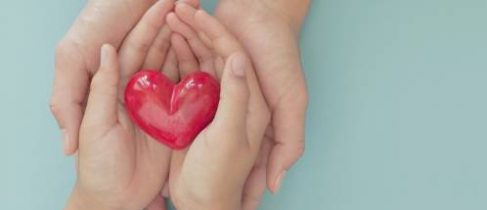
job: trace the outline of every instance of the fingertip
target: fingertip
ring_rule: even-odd
[[[161,4],[161,14],[167,14],[167,12],[171,11],[174,7],[176,2],[174,1],[176,0],[165,0],[161,1],[156,2],[156,4],[159,3]]]
[[[228,91],[237,92],[234,94],[245,95],[247,98],[249,94],[248,86],[245,75],[246,75],[247,68],[249,64],[247,58],[245,54],[241,52],[235,52],[234,54],[230,55],[226,62],[225,67],[223,71],[222,82],[222,88],[230,90]]]
[[[235,112],[246,113],[248,105],[249,95],[250,95],[248,85],[245,76],[246,66],[248,65],[246,58],[244,54],[239,52],[240,53],[235,53],[229,57],[225,66],[224,73],[223,71],[221,98],[227,99],[228,107],[225,109],[232,110]],[[247,114],[242,114],[243,117]]]
[[[284,170],[280,172],[274,180],[270,189],[271,193],[275,195],[276,194],[278,193],[282,185],[287,171],[285,170]]]
[[[195,13],[195,17],[205,17],[210,15],[205,11],[206,10],[201,9],[197,10]]]
[[[78,132],[70,132],[66,129],[63,129],[61,132],[62,136],[63,150],[64,155],[67,156],[71,156],[75,154],[78,148],[78,142],[77,137]]]
[[[178,31],[180,23],[178,16],[173,11],[166,16],[166,21],[167,25],[173,33],[174,32],[180,32]]]
[[[200,1],[198,0],[180,0],[182,1],[178,1],[177,4],[187,4],[192,7],[197,8],[200,6]]]
[[[176,5],[175,8],[176,13],[181,14],[179,13],[184,14],[188,14],[188,12],[193,13],[197,10],[196,7],[191,6],[184,2],[181,3]]]
[[[177,17],[175,13],[173,12],[171,12],[167,14],[166,18],[166,22],[173,31],[175,29],[173,28],[176,22],[175,22]]]
[[[279,143],[274,146],[271,152],[270,157],[268,164],[268,168],[269,172],[267,178],[268,186],[269,190],[275,194],[279,191],[282,185],[285,175],[288,171],[303,154],[304,152],[304,145],[302,146],[299,144],[287,144]]]
[[[50,106],[51,111],[55,118],[59,126],[61,133],[62,150],[65,155],[70,155],[76,152],[78,144],[78,133],[81,122],[83,116],[81,104],[68,101],[64,98],[60,98],[56,96],[56,97],[52,99]]]
[[[194,17],[196,25],[200,26],[198,27],[203,27],[205,23],[212,19],[212,15],[211,17],[205,10],[201,9],[194,11]]]

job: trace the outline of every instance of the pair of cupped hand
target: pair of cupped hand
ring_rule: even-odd
[[[249,58],[246,52],[251,51],[240,44],[238,39],[215,18],[198,8],[198,1],[176,2],[172,0],[161,0],[151,6],[123,40],[118,50],[109,44],[104,44],[100,51],[100,66],[92,73],[91,86],[84,102],[74,90],[85,88],[79,81],[88,80],[89,74],[70,76],[61,67],[76,61],[75,54],[62,50],[58,51],[55,87],[52,103],[53,111],[65,134],[65,153],[71,154],[78,150],[77,161],[78,178],[68,204],[68,209],[141,209],[149,205],[149,208],[163,208],[163,201],[159,194],[163,188],[178,209],[228,209],[254,209],[262,194],[262,183],[266,183],[272,191],[277,191],[286,169],[301,155],[303,146],[303,124],[305,107],[296,107],[296,103],[283,104],[293,100],[292,94],[299,90],[291,89],[301,78],[285,78],[286,73],[275,72],[276,81],[288,81],[284,84],[269,83],[268,72],[259,73],[258,64],[254,63],[255,57]],[[123,90],[130,76],[141,69],[159,69],[175,83],[192,71],[205,70],[221,82],[221,98],[215,118],[211,124],[197,136],[193,144],[186,150],[174,151],[155,141],[138,129],[130,120],[123,106]],[[78,98],[74,101],[69,101],[74,95]],[[305,104],[306,99],[297,101]],[[271,112],[274,119],[270,124]],[[277,61],[268,60],[271,64]],[[80,122],[76,125],[77,116]],[[61,101],[68,100],[70,104]]]
[[[159,1],[151,7],[127,37],[117,55],[116,49],[109,45],[102,45],[100,67],[92,79],[90,91],[79,134],[78,177],[73,199],[81,199],[78,203],[91,205],[93,209],[141,209],[150,203],[168,179],[168,188],[175,206],[180,209],[238,209],[245,181],[257,157],[265,131],[270,119],[270,114],[260,89],[251,63],[237,40],[214,18],[202,11],[185,4],[178,4],[175,8],[172,1]],[[127,115],[119,93],[123,91],[127,78],[141,68],[147,69],[159,69],[175,82],[190,72],[203,69],[221,81],[221,98],[215,118],[211,124],[196,137],[193,145],[185,151],[171,151],[135,127]]]

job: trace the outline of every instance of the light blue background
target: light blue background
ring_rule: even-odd
[[[276,196],[266,195],[261,209],[270,210],[413,210],[487,210],[487,109],[487,0],[315,0],[302,36],[303,58],[311,96],[307,126],[307,150],[303,158],[288,174],[281,192]],[[0,210],[61,209],[75,179],[73,159],[63,157],[57,127],[48,110],[48,103],[53,75],[53,53],[56,42],[61,38],[77,15],[85,1],[49,0],[3,0],[0,4],[0,130]]]

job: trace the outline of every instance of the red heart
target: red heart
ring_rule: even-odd
[[[213,77],[206,73],[199,71],[188,75],[176,85],[163,74],[158,71],[148,70],[142,70],[133,75],[127,85],[125,92],[125,106],[131,118],[139,128],[152,137],[160,142],[165,144],[174,149],[182,149],[191,144],[196,135],[208,125],[212,120],[214,116],[218,105],[220,88],[218,83]]]

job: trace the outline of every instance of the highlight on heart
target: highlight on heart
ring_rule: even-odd
[[[199,71],[186,75],[178,84],[175,84],[166,77],[162,72],[154,70],[141,70],[132,76],[125,90],[125,106],[131,118],[139,128],[156,140],[174,149],[184,149],[193,141],[197,134],[211,122],[216,112],[218,104],[220,91],[219,84],[214,78],[205,72]]]

